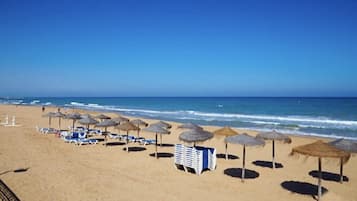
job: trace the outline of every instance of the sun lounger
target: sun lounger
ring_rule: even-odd
[[[85,139],[86,135],[86,133],[80,132],[73,132],[71,136],[67,136],[63,138],[64,142],[70,143],[74,143],[78,141],[80,139]]]
[[[77,139],[78,140],[74,142],[75,144],[81,146],[81,145],[92,144],[97,144],[98,142],[98,140],[94,139],[79,139],[81,138]]]
[[[139,139],[138,141],[141,145],[145,145],[146,146],[147,145],[156,144],[156,140],[152,139]]]
[[[10,127],[15,127],[20,126],[22,125],[16,124],[16,117],[14,116],[13,115],[12,120],[10,124],[6,124],[3,126]]]

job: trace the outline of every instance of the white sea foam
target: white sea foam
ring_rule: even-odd
[[[39,100],[34,100],[29,103],[32,105],[37,104],[41,101]]]
[[[283,116],[261,115],[234,114],[230,113],[209,113],[197,111],[189,110],[164,111],[145,109],[123,108],[115,106],[101,105],[93,103],[88,104],[77,102],[71,102],[68,106],[72,106],[85,108],[92,109],[98,109],[122,112],[134,115],[143,115],[151,117],[167,117],[175,119],[190,120],[213,121],[234,121],[250,123],[262,125],[267,125],[282,126],[289,127],[289,125],[297,125],[294,129],[298,129],[298,127],[305,128],[330,128],[345,129],[343,128],[352,129],[357,129],[357,121],[347,120],[341,120],[331,119],[324,117],[295,116]]]

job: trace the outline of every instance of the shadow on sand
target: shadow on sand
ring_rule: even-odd
[[[123,142],[106,142],[108,143],[104,143],[103,145],[108,146],[121,146],[126,144]]]
[[[235,155],[229,154],[228,155],[228,159],[230,160],[234,160],[239,159],[239,157]],[[225,154],[216,154],[216,157],[219,158],[225,159]]]
[[[19,173],[26,172],[29,168],[30,170],[29,166],[28,168],[21,168],[13,170],[8,170],[0,173],[0,175],[3,175],[11,172],[15,173]]]
[[[257,166],[264,167],[273,168],[273,163],[270,161],[266,161],[256,160],[258,161],[254,161],[251,163]],[[275,163],[275,168],[283,168],[283,165],[280,163]]]
[[[340,175],[338,174],[333,173],[329,172],[322,171],[321,174],[322,172],[322,179],[324,180],[331,181],[340,182]],[[316,170],[314,170],[309,172],[309,175],[315,178],[318,178],[318,171]],[[344,182],[348,182],[349,180],[350,179],[346,176],[343,176],[343,180]]]
[[[242,168],[229,168],[224,170],[224,174],[225,174],[232,177],[241,178],[242,170]],[[254,179],[259,177],[259,173],[253,170],[245,169],[245,175],[244,179]]]
[[[174,155],[175,154],[169,153],[160,152],[158,153],[157,154],[158,158],[172,158]],[[155,157],[155,153],[150,153],[152,154],[148,154],[150,155],[148,156]]]
[[[144,151],[147,149],[143,147],[128,147],[130,153],[131,152],[137,152]],[[122,149],[125,151],[127,151],[126,147]]]
[[[174,144],[163,143],[162,145],[158,144],[159,147],[174,147]]]
[[[318,186],[310,183],[305,182],[293,181],[285,181],[281,183],[282,188],[283,188],[294,193],[296,193],[304,195],[310,195],[315,199],[317,198]],[[326,188],[322,187],[322,195],[328,191]]]

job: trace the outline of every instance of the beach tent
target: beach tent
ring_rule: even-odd
[[[138,127],[139,129],[137,132],[138,139],[140,136],[140,129],[141,131],[140,126],[142,126],[147,127],[148,125],[149,124],[144,121],[140,119],[133,119],[135,120],[131,120],[130,122]]]
[[[171,132],[157,125],[150,125],[150,126],[143,129],[143,131],[145,131],[155,133],[155,157],[158,158],[157,149],[157,135],[160,134],[160,135],[165,134],[170,134]]]
[[[261,132],[255,137],[265,140],[271,140],[272,142],[272,168],[275,169],[275,141],[280,141],[284,143],[291,143],[291,138],[283,134],[279,133],[274,130],[270,132]]]
[[[328,143],[335,147],[346,152],[348,152],[352,154],[355,153],[357,153],[357,141],[355,141],[344,139],[339,139],[335,140]],[[340,162],[340,181],[342,184],[343,180],[343,160],[341,157]]]
[[[321,196],[321,191],[322,193],[321,186],[322,171],[321,164],[321,158],[336,158],[341,159],[343,163],[347,163],[350,157],[350,154],[335,147],[330,144],[324,142],[320,140],[313,143],[308,144],[299,146],[292,149],[291,155],[297,154],[301,154],[309,156],[318,157],[318,201],[320,200]]]
[[[139,128],[133,124],[129,122],[126,121],[122,123],[115,127],[120,130],[122,130],[127,132],[126,135],[126,149],[128,153],[129,151],[129,146],[128,148],[129,138],[129,131],[134,130],[138,130]]]
[[[242,182],[244,182],[245,172],[245,164],[246,150],[246,146],[264,146],[265,144],[266,143],[262,140],[251,136],[245,133],[242,134],[231,136],[226,137],[225,140],[226,143],[236,144],[243,145],[243,158],[242,162],[243,162],[242,166],[242,170],[241,175]]]
[[[219,135],[227,137],[230,136],[237,135],[238,133],[234,130],[232,128],[225,126],[227,127],[224,127],[213,132],[215,135]],[[225,159],[228,160],[228,154],[227,150],[228,148],[228,144],[226,141],[225,143]]]

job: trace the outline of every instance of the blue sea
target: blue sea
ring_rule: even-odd
[[[203,125],[229,126],[234,127],[261,131],[276,130],[289,134],[320,136],[335,137],[342,137],[350,139],[357,139],[357,98],[253,98],[231,97],[157,97],[128,98],[116,97],[99,98],[89,97],[81,98],[77,97],[69,98],[42,98],[15,98],[17,99],[6,98],[0,99],[0,104],[44,105],[48,105],[64,107],[116,112],[125,115],[151,118],[181,122],[191,122]]]

